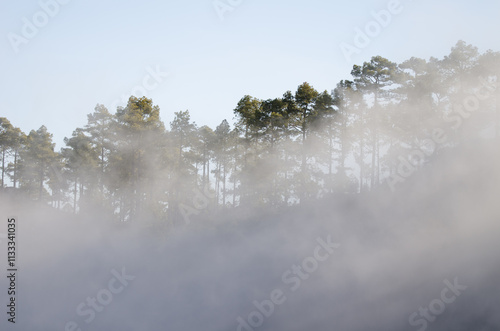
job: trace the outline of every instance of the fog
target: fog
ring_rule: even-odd
[[[500,272],[497,248],[500,233],[498,201],[498,140],[488,143],[450,152],[427,169],[416,175],[396,194],[381,195],[377,192],[361,196],[344,198],[334,197],[276,214],[244,213],[199,220],[187,227],[161,235],[141,226],[105,227],[98,214],[69,219],[48,209],[4,200],[2,210],[17,216],[19,223],[18,238],[19,290],[16,328],[23,330],[64,330],[67,322],[74,321],[84,330],[149,330],[158,329],[181,330],[237,330],[239,317],[246,319],[256,308],[252,301],[269,300],[272,290],[281,290],[286,298],[262,324],[260,330],[386,330],[419,329],[409,325],[408,316],[441,297],[445,279],[467,287],[429,326],[429,330],[499,330],[499,280]],[[88,324],[84,321],[89,315],[80,316],[75,312],[78,305],[108,286],[112,269],[122,272],[135,278]],[[318,238],[329,240],[341,245],[305,279],[295,291],[290,290],[297,284],[284,284],[282,274],[313,254]],[[7,284],[4,278],[0,284],[5,289]]]
[[[160,221],[146,213],[137,213],[133,221],[117,220],[97,208],[81,208],[78,213],[63,211],[17,193],[2,193],[0,201],[1,218],[15,217],[17,221],[17,262],[16,325],[11,325],[4,316],[0,321],[1,329],[36,330],[246,330],[392,330],[487,331],[500,329],[500,264],[498,259],[500,163],[498,123],[494,122],[496,98],[485,97],[478,108],[462,113],[446,107],[444,113],[424,108],[422,100],[393,103],[389,97],[383,108],[405,114],[394,130],[383,133],[386,142],[409,136],[412,142],[398,150],[385,145],[379,147],[388,160],[379,172],[378,185],[369,185],[369,175],[358,175],[363,166],[356,165],[354,151],[346,157],[346,176],[356,183],[356,191],[324,190],[314,198],[304,199],[298,177],[292,180],[295,197],[283,204],[243,203],[192,214],[187,222]],[[440,97],[469,102],[471,95],[484,96],[486,85],[491,93],[496,90],[494,75],[484,75],[488,81],[474,77],[461,86],[473,86],[466,92]],[[357,118],[374,107],[369,95],[364,103],[347,95],[343,110]],[[325,169],[317,156],[328,147],[310,135],[307,163],[310,169]],[[373,127],[348,122],[343,135],[353,137],[373,131]],[[253,173],[245,180],[258,186],[266,181],[265,171],[282,165],[278,163]],[[9,300],[5,293],[10,280],[4,276],[0,282],[4,311]],[[284,143],[277,145],[277,155],[298,153]],[[162,181],[144,183],[141,192],[157,190]],[[418,124],[412,114],[416,108],[429,115]],[[0,237],[3,262],[8,239]],[[153,173],[147,178],[161,178],[163,174]],[[362,148],[352,139],[352,150]],[[191,187],[179,177],[180,187]],[[372,156],[366,155],[362,161],[370,162]]]

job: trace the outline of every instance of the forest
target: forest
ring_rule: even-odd
[[[215,128],[193,123],[188,110],[176,112],[168,125],[161,121],[159,108],[150,98],[131,96],[126,106],[111,110],[99,103],[88,116],[86,125],[73,131],[71,136],[64,139],[65,146],[56,152],[50,131],[44,126],[25,134],[5,117],[0,117],[1,191],[42,202],[69,213],[83,213],[87,210],[98,211],[119,221],[154,220],[172,224],[182,222],[190,215],[245,206],[275,208],[297,204],[334,194],[350,195],[379,190],[395,190],[414,170],[425,166],[444,149],[472,142],[476,139],[500,136],[499,90],[495,87],[500,70],[500,53],[492,51],[480,52],[475,46],[459,41],[447,56],[427,60],[414,57],[401,63],[395,63],[381,56],[375,56],[362,64],[353,66],[350,78],[340,81],[332,91],[318,91],[307,82],[272,99],[263,100],[256,96],[245,95],[234,107],[234,119],[224,120]]]

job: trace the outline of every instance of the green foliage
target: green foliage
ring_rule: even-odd
[[[22,187],[30,196],[39,200],[46,198],[48,194],[45,185],[49,179],[56,181],[60,180],[59,173],[57,172],[60,160],[59,154],[54,151],[55,144],[52,141],[52,134],[50,134],[45,126],[41,126],[37,131],[32,130],[27,137],[25,145],[20,154],[21,159],[20,170],[20,179]]]
[[[1,183],[0,188],[5,188],[5,174],[16,173],[17,171],[17,164],[13,164],[9,169],[9,165],[7,161],[8,154],[14,154],[16,161],[18,152],[24,138],[24,135],[19,128],[15,128],[10,122],[7,118],[0,117],[0,153],[2,170],[1,177]],[[14,179],[14,184],[16,181]]]
[[[160,109],[148,98],[130,97],[126,107],[119,107],[113,115],[104,105],[97,105],[84,127],[75,129],[59,153],[55,152],[52,136],[44,126],[26,136],[5,118],[0,118],[0,149],[2,161],[2,188],[8,185],[4,178],[6,173],[14,187],[19,183],[21,188],[34,199],[49,201],[59,208],[66,202],[74,213],[98,208],[122,221],[154,219],[170,225],[184,221],[179,205],[187,206],[193,214],[238,206],[280,206],[301,202],[331,193],[351,194],[374,189],[397,170],[395,159],[419,148],[432,136],[432,129],[438,125],[445,128],[450,137],[447,145],[457,144],[458,129],[463,129],[455,110],[467,95],[472,96],[487,92],[494,97],[480,99],[481,119],[494,124],[496,135],[500,134],[500,125],[498,89],[488,85],[497,79],[500,72],[500,53],[489,51],[481,55],[475,47],[459,41],[442,60],[411,58],[398,65],[378,55],[352,68],[350,80],[341,80],[332,92],[319,92],[306,82],[297,87],[295,92],[287,91],[280,97],[263,100],[246,94],[234,108],[235,121],[234,126],[224,119],[214,130],[207,126],[198,127],[191,119],[189,110],[176,112],[167,131],[160,117]]]

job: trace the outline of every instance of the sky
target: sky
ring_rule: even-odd
[[[44,125],[53,133],[57,151],[64,146],[63,139],[71,136],[73,130],[84,125],[97,104],[103,104],[113,113],[132,95],[150,97],[161,110],[161,119],[167,124],[173,120],[175,112],[189,110],[193,122],[215,128],[224,118],[233,123],[233,109],[245,94],[261,99],[280,97],[287,90],[295,91],[300,84],[307,81],[320,91],[332,91],[341,79],[350,79],[351,66],[368,61],[372,56],[380,55],[399,63],[413,56],[427,59],[433,56],[442,59],[460,39],[478,47],[481,52],[500,49],[500,40],[491,36],[500,29],[500,2],[486,0],[475,1],[386,0],[382,1],[264,0],[117,1],[41,0],[1,1],[0,26],[0,73],[0,116],[8,118],[12,124],[26,132]],[[347,45],[358,48],[349,54],[341,49]],[[369,32],[366,37],[360,36],[359,31]]]

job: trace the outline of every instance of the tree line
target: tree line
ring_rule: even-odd
[[[331,193],[354,194],[375,189],[396,173],[402,158],[423,165],[429,160],[411,160],[411,152],[416,149],[425,150],[426,142],[437,127],[449,138],[441,148],[461,144],[465,138],[462,133],[487,126],[497,137],[500,131],[499,101],[496,86],[500,61],[500,53],[489,51],[481,54],[477,48],[460,40],[443,59],[431,58],[427,60],[413,57],[399,64],[377,55],[361,65],[353,65],[350,80],[341,80],[333,91],[318,91],[306,82],[274,99],[263,100],[246,94],[235,106],[233,126],[225,119],[215,129],[194,124],[188,111],[177,112],[167,128],[160,118],[160,109],[149,98],[130,96],[126,107],[118,107],[114,114],[99,103],[87,117],[87,125],[74,130],[71,137],[63,139],[66,146],[57,151],[47,128],[43,126],[26,134],[14,126],[5,117],[0,117],[1,189],[10,187],[33,199],[48,202],[55,207],[74,213],[97,210],[122,221],[148,218],[178,223],[186,213],[182,206],[190,205],[200,191],[209,192],[212,198],[205,210],[215,210],[240,206],[285,206],[324,196]],[[436,151],[425,154],[430,158]]]

